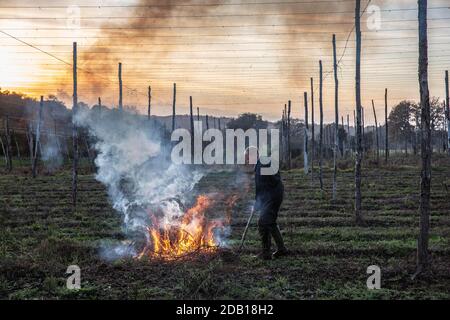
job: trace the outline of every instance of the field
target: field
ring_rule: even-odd
[[[161,261],[124,259],[108,262],[100,257],[101,246],[126,239],[121,228],[121,216],[110,207],[105,189],[86,169],[80,172],[80,204],[74,213],[70,205],[71,174],[67,169],[32,179],[27,168],[16,168],[14,173],[0,176],[0,299],[7,299],[207,299],[423,299],[450,298],[450,161],[440,159],[433,172],[431,233],[430,244],[433,260],[431,270],[413,282],[410,277],[415,267],[415,253],[419,218],[418,207],[419,181],[417,160],[377,167],[365,167],[363,171],[363,204],[366,226],[355,226],[353,214],[353,169],[342,162],[338,180],[338,201],[332,202],[330,194],[332,172],[328,167],[325,171],[326,193],[320,192],[317,180],[312,185],[310,176],[306,177],[302,170],[282,171],[286,192],[279,221],[287,246],[293,251],[293,255],[283,259],[265,262],[254,258],[260,247],[255,220],[249,232],[247,244],[241,256],[219,252],[214,254],[196,256],[186,261]],[[248,200],[254,196],[250,191],[237,204],[233,211],[230,247],[237,246],[248,216]],[[233,172],[220,171],[207,175],[199,184],[197,192],[222,192],[236,179]],[[66,289],[66,267],[74,263],[81,267],[82,288],[77,291]],[[378,265],[381,269],[382,289],[369,291],[366,286],[366,268],[371,265]]]

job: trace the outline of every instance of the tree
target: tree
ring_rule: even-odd
[[[267,121],[262,120],[262,116],[252,113],[244,113],[240,115],[239,116],[239,117],[235,119],[231,119],[227,124],[227,128],[232,129],[240,129],[247,130],[251,128],[258,129],[266,129],[268,125]]]
[[[445,129],[445,103],[441,101],[439,97],[433,97],[430,101],[430,122],[431,138],[432,146],[435,145],[434,141],[439,141],[438,138],[440,133],[439,130]],[[412,114],[411,116],[414,120],[414,124],[416,125],[415,132],[419,132],[420,128],[419,120],[421,116],[421,110],[420,105],[416,104],[412,106]],[[418,142],[418,135],[415,135],[415,139],[414,144],[415,148],[417,148]]]
[[[405,149],[405,153],[407,153],[407,147],[410,140],[414,132],[414,127],[411,122],[414,115],[414,111],[417,107],[414,102],[408,101],[404,100],[406,101],[402,101],[391,110],[388,120],[390,140],[396,141],[400,143],[403,142]]]

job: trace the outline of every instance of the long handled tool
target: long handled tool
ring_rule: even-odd
[[[252,207],[251,213],[249,218],[248,220],[245,228],[241,239],[241,243],[239,248],[238,253],[240,253],[243,247],[245,240],[249,227],[254,215],[254,207]]]

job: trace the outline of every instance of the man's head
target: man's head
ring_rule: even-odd
[[[259,158],[259,153],[258,148],[254,146],[249,146],[245,151],[245,164],[248,165],[255,165],[257,162]]]

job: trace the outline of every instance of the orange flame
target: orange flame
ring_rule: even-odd
[[[178,258],[200,250],[208,252],[212,251],[219,246],[214,237],[214,229],[223,227],[223,222],[220,220],[208,220],[205,213],[212,205],[213,201],[206,195],[200,195],[197,199],[195,205],[191,208],[187,210],[181,218],[179,223],[175,225],[160,227],[157,219],[153,217],[153,225],[147,228],[151,241],[138,256],[139,259],[146,255],[160,257],[166,259]]]

